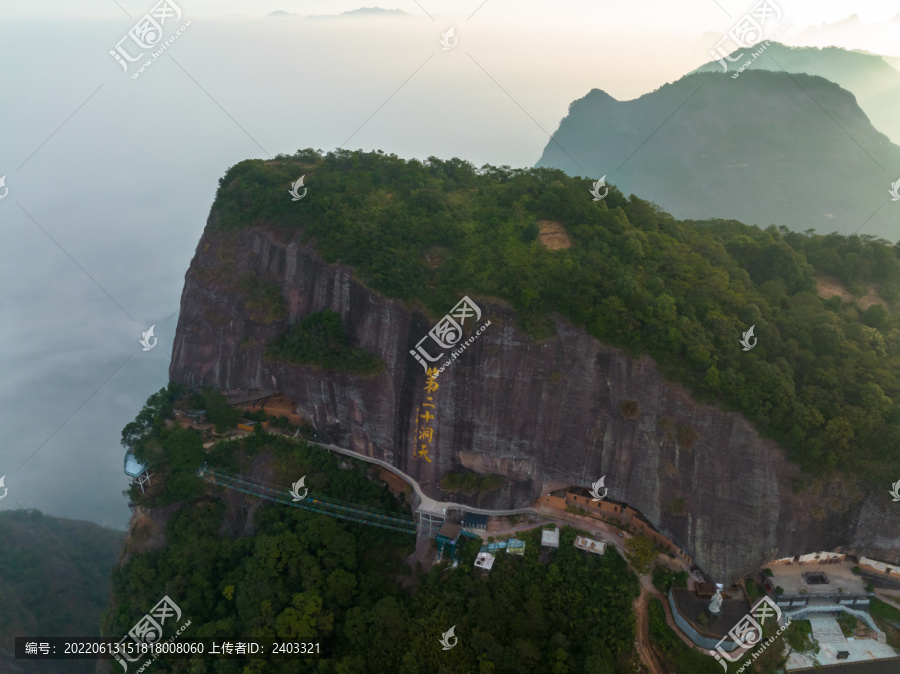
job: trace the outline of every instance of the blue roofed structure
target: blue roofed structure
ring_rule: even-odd
[[[131,478],[137,477],[143,473],[146,469],[144,465],[137,461],[132,451],[128,450],[126,453],[124,459],[124,472]]]
[[[507,542],[505,541],[496,541],[485,544],[479,549],[483,552],[488,552],[493,554],[497,552],[506,548]]]
[[[138,484],[143,494],[145,490],[144,486],[149,485],[152,474],[148,467],[138,461],[135,457],[132,450],[129,449],[126,453],[124,459],[124,471],[131,479],[131,484]]]
[[[482,530],[486,529],[488,521],[488,516],[474,513],[466,512],[464,517],[464,521],[463,525],[465,528],[482,529]]]
[[[491,542],[484,545],[480,548],[480,553],[487,553],[495,555],[499,552],[505,550],[510,553],[515,554],[524,554],[525,546],[525,542],[514,538],[511,538],[507,540]]]

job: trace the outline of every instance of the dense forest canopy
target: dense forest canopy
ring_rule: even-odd
[[[347,329],[339,314],[333,311],[324,311],[310,314],[291,326],[286,333],[271,341],[266,347],[266,358],[274,360],[281,360],[294,364],[305,364],[340,373],[364,375],[376,374],[384,370],[384,364],[376,355],[351,345]]]
[[[700,401],[716,401],[747,416],[763,435],[776,439],[809,474],[834,471],[881,480],[900,471],[900,332],[896,309],[900,304],[900,245],[866,236],[813,235],[772,226],[764,230],[732,221],[680,222],[650,203],[610,188],[607,198],[595,203],[589,195],[590,181],[550,169],[475,168],[461,159],[409,161],[380,153],[303,151],[271,161],[247,160],[232,167],[221,180],[213,210],[215,227],[233,229],[262,223],[283,235],[311,239],[327,261],[352,265],[359,279],[377,291],[425,306],[437,316],[464,294],[500,297],[514,305],[522,325],[536,340],[552,335],[551,311],[562,315],[594,336],[634,354],[650,354],[670,379],[686,384]],[[817,274],[831,275],[857,295],[873,285],[888,308],[877,303],[863,311],[855,302],[817,295]],[[545,219],[563,224],[573,246],[551,251],[536,238],[535,226]],[[292,202],[285,193],[301,173],[309,190],[303,202]],[[759,344],[750,352],[742,351],[738,340],[752,324]]]
[[[464,560],[456,570],[438,566],[420,578],[413,593],[403,589],[397,581],[413,572],[403,561],[415,540],[408,535],[337,521],[329,517],[281,506],[265,506],[258,518],[257,536],[232,540],[220,536],[225,507],[223,501],[193,503],[173,517],[167,531],[166,549],[137,556],[114,574],[115,595],[129,598],[110,615],[106,632],[121,635],[163,594],[172,597],[192,622],[189,638],[214,637],[233,639],[238,635],[303,640],[329,639],[332,657],[326,660],[228,660],[204,659],[160,661],[157,671],[201,673],[392,672],[541,672],[609,674],[634,671],[634,618],[630,606],[638,591],[638,581],[611,546],[603,558],[574,548],[574,531],[563,529],[560,549],[549,565],[538,562],[539,529],[526,534],[526,556],[500,555],[487,579],[472,571],[472,560]],[[462,647],[443,652],[438,639],[453,625]]]

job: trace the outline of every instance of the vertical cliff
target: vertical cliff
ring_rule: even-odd
[[[677,542],[706,570],[732,579],[771,558],[836,547],[893,560],[898,553],[899,514],[849,483],[816,484],[798,496],[791,489],[796,471],[775,443],[761,438],[742,416],[695,402],[683,387],[664,380],[651,358],[632,358],[591,338],[584,329],[555,317],[556,336],[536,344],[517,327],[515,313],[499,299],[472,297],[491,324],[437,380],[439,389],[427,394],[424,369],[409,353],[439,319],[374,292],[355,280],[352,268],[327,264],[313,248],[258,227],[226,233],[208,225],[186,276],[169,378],[192,387],[214,387],[239,400],[279,391],[294,399],[330,442],[391,463],[415,478],[429,496],[449,500],[439,489],[441,476],[460,467],[503,475],[511,484],[481,497],[481,507],[508,508],[530,505],[549,482],[586,486],[604,474],[611,498],[631,504]],[[344,375],[263,360],[264,345],[306,314],[329,309],[339,313],[348,327],[352,342],[384,359],[386,370],[373,378]],[[434,437],[426,458],[416,456],[416,416],[425,413],[426,396],[432,395]],[[260,289],[277,289],[285,304],[260,299]]]

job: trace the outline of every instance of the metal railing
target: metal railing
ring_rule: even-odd
[[[414,520],[381,510],[352,504],[310,493],[300,501],[295,501],[289,490],[262,482],[201,468],[197,474],[206,481],[222,487],[302,509],[356,522],[409,533],[416,533],[417,525]]]

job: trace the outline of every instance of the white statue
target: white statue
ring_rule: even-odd
[[[712,598],[710,603],[708,607],[710,613],[715,616],[721,614],[721,608],[723,600],[722,596],[718,587],[717,587],[715,595]]]

